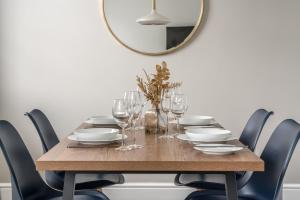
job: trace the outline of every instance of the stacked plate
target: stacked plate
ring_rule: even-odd
[[[93,116],[89,118],[85,121],[85,123],[97,125],[115,125],[117,124],[113,118],[114,117],[107,115],[109,116]]]
[[[187,116],[181,119],[180,120],[180,125],[185,127],[185,134],[180,134],[176,137],[181,140],[191,142],[195,144],[194,149],[206,154],[215,155],[226,155],[234,153],[244,149],[244,147],[237,146],[223,143],[225,142],[237,139],[231,134],[231,131],[216,127],[216,122],[214,118],[209,116],[192,115],[194,116]],[[217,144],[218,141],[221,144]]]
[[[193,142],[209,142],[207,143],[216,142],[224,142],[236,139],[236,138],[233,137],[230,131],[218,128],[190,128],[192,129],[187,128],[185,132],[187,134],[179,134],[177,137],[178,139]]]
[[[209,116],[193,115],[189,116],[185,116],[184,118],[180,118],[179,123],[183,126],[207,126],[214,125],[215,123],[215,119],[213,117]]]
[[[108,144],[112,143],[119,142],[122,140],[122,135],[120,134],[118,129],[106,128],[90,128],[88,129],[80,129],[74,132],[75,133],[71,135],[67,138],[70,140],[78,142],[84,144],[95,145],[104,144]],[[125,136],[125,140],[127,138],[126,134]]]
[[[188,137],[192,140],[196,141],[211,142],[221,141],[225,141],[231,138],[232,138],[232,136],[231,131],[223,129],[217,128],[194,128],[190,129],[187,129],[185,132],[187,136]]]

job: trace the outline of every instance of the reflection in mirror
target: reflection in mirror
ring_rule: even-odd
[[[171,22],[170,21],[167,17],[166,17],[158,13],[156,9],[156,0],[152,0],[152,9],[150,14],[139,19],[138,18],[136,22],[141,24],[142,25],[165,25]]]
[[[109,29],[116,39],[125,46],[136,52],[151,55],[158,55],[167,53],[172,51],[183,45],[186,41],[190,39],[200,24],[203,12],[203,0],[134,0],[103,0],[103,12],[106,23]],[[159,13],[167,22],[161,23],[162,25],[155,25],[160,23],[154,20],[163,20],[162,18],[152,17],[153,11]],[[145,24],[138,20],[148,20]]]

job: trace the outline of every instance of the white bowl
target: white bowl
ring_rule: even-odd
[[[192,116],[186,116],[182,118],[180,118],[179,123],[182,125],[210,125],[215,123],[215,121],[213,117],[209,116],[202,116],[198,115],[194,115]]]
[[[194,140],[210,141],[221,140],[225,140],[231,137],[232,137],[231,131],[217,128],[200,128],[196,129],[187,129],[185,132],[188,137]]]
[[[106,128],[90,128],[88,129],[81,129],[74,132],[74,135],[80,140],[112,140],[116,137],[119,132],[119,130],[118,129]]]

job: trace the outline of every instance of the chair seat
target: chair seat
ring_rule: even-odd
[[[194,188],[198,189],[202,189],[221,190],[225,190],[225,179],[224,175],[220,174],[177,174],[174,181],[175,185],[180,186],[185,186]],[[237,180],[238,180],[242,177],[244,173],[242,171],[241,173],[237,173],[236,176]]]
[[[102,192],[98,192],[89,190],[90,191],[87,190],[83,191],[76,191],[74,196],[74,200],[109,200],[109,198],[105,196]],[[41,199],[41,197],[38,199],[49,200],[63,200],[63,198],[62,196],[56,197],[49,197],[43,196]]]
[[[216,191],[196,191],[192,193],[184,200],[227,200],[226,195],[224,192]],[[238,200],[260,200],[258,199],[251,198],[245,197],[238,197]]]
[[[102,198],[96,196],[82,195],[75,195],[73,199],[76,200],[102,200]],[[57,198],[43,199],[46,200],[63,200],[63,197],[55,197]]]
[[[86,195],[76,195],[75,197],[74,195],[74,200],[99,200],[99,197],[94,197]],[[63,198],[61,197],[56,197],[58,198],[44,199],[47,200],[63,200]]]
[[[102,187],[110,186],[116,184],[123,184],[124,182],[124,176],[121,174],[77,174],[76,177],[76,183],[75,188],[76,190],[91,189],[104,188]],[[51,187],[59,190],[63,190],[64,180],[64,172],[58,172],[46,171],[45,175],[46,179],[46,181]]]
[[[117,184],[123,184],[124,182],[124,176],[121,174],[80,174],[76,175],[76,182],[75,189],[78,190],[86,189],[101,188]]]

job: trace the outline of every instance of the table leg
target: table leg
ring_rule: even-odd
[[[225,174],[226,182],[225,187],[226,185],[226,192],[227,200],[238,200],[237,185],[236,178],[236,174],[234,172],[230,172]]]
[[[73,172],[65,172],[64,182],[63,195],[63,200],[73,200],[75,185],[75,173]]]

